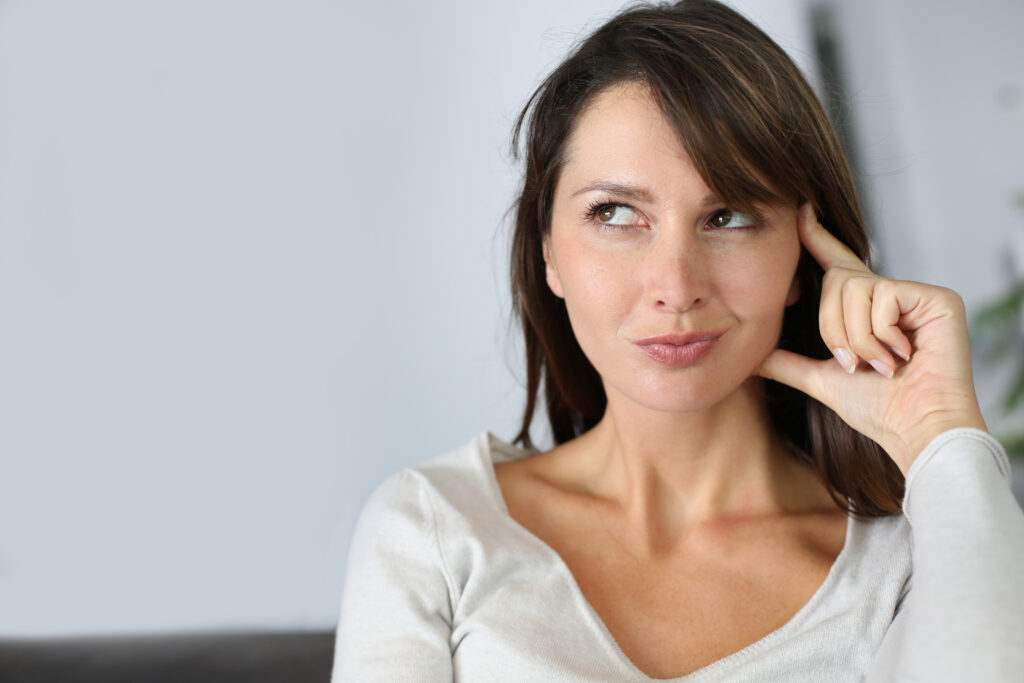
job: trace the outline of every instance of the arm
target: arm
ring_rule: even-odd
[[[813,208],[804,205],[797,226],[803,244],[824,270],[819,313],[821,337],[836,359],[818,362],[777,348],[762,362],[761,374],[801,390],[835,411],[848,425],[877,442],[907,476],[903,510],[911,524],[913,565],[909,592],[887,632],[872,670],[870,681],[1024,681],[1024,520],[1007,484],[1008,467],[1001,447],[987,434],[974,389],[964,301],[951,290],[920,283],[882,278],[871,272],[854,253],[816,221]]]
[[[404,470],[385,481],[371,496],[360,515],[351,543],[334,658],[333,683],[384,681],[451,681],[453,677],[449,640],[452,620],[451,584],[440,553],[430,493],[414,471]]]
[[[1024,515],[1008,487],[1009,466],[1001,446],[989,435],[977,429],[956,429],[945,432],[931,442],[915,460],[908,474],[903,510],[912,526],[912,589],[884,639],[867,680],[873,683],[884,681],[984,681],[993,683],[1024,680]]]

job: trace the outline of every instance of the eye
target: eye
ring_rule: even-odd
[[[644,220],[638,211],[627,205],[605,201],[597,201],[588,206],[585,215],[585,219],[601,231],[614,232],[629,232],[646,226]]]
[[[718,229],[739,229],[755,227],[757,221],[753,218],[741,212],[735,212],[727,209],[723,209],[713,213],[708,222],[711,227]]]
[[[625,205],[617,204],[606,203],[595,206],[591,211],[591,214],[595,219],[604,224],[611,226],[619,226],[621,227],[634,225],[637,221],[637,212],[633,209]]]

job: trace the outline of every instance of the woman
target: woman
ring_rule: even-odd
[[[675,5],[628,10],[597,30],[541,85],[520,117],[515,138],[525,131],[525,170],[512,253],[513,292],[527,342],[528,398],[517,448],[485,432],[467,445],[387,480],[368,501],[354,536],[336,649],[335,681],[647,681],[1019,680],[1024,674],[1024,608],[1019,570],[1024,564],[1024,517],[1009,492],[1005,454],[987,432],[974,394],[963,304],[949,289],[879,278],[867,267],[867,241],[848,168],[821,107],[795,66],[769,38],[733,11],[711,0],[686,0]],[[542,384],[555,449],[535,454],[528,431]]]

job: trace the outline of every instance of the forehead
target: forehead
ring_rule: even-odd
[[[692,163],[675,130],[668,121],[646,85],[634,82],[611,86],[597,94],[578,116],[566,145],[563,176],[573,177],[595,173],[608,172],[639,177],[650,175],[652,171],[670,171],[681,166],[692,168]]]

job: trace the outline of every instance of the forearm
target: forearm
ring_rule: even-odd
[[[971,429],[956,429],[941,434],[917,457],[908,474],[904,509],[913,529],[913,566],[912,587],[906,605],[886,636],[869,680],[988,681],[1019,681],[1024,674],[1024,516],[1008,487],[1008,464],[1001,448],[987,433]]]

